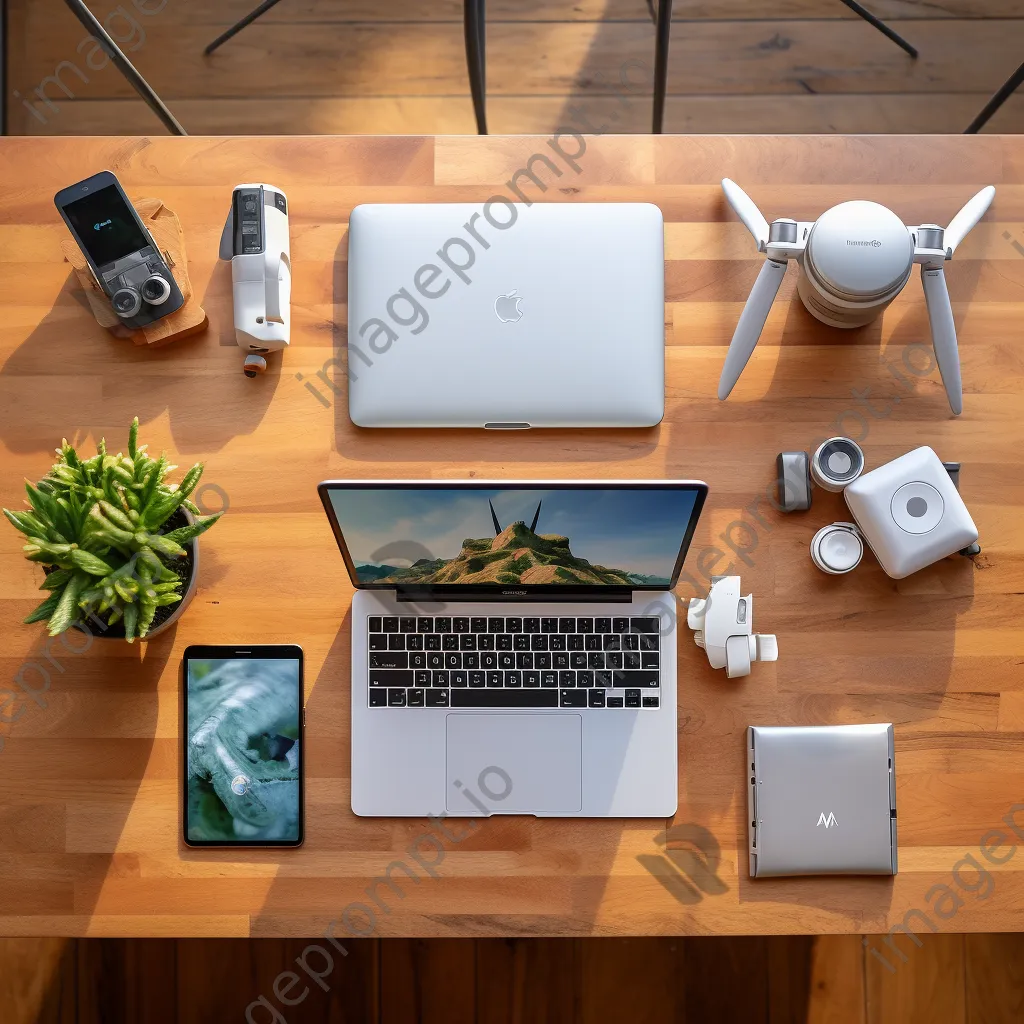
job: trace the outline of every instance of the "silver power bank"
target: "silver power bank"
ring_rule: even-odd
[[[891,724],[812,727],[748,727],[747,740],[749,863],[751,877],[827,874],[870,874],[893,875],[897,874],[897,833],[893,728]]]

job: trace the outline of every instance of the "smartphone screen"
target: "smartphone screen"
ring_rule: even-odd
[[[302,699],[302,649],[290,646],[254,647],[241,650],[213,647],[189,647],[184,658],[184,837],[189,845],[299,845],[303,839]]]
[[[151,244],[139,226],[134,213],[115,184],[110,184],[62,207],[62,211],[72,226],[87,255],[98,268],[134,253]]]

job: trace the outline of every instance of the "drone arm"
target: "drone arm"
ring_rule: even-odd
[[[962,391],[961,374],[955,326],[946,282],[943,269],[922,268],[922,281],[936,359],[951,408],[954,414],[959,415],[962,411]]]
[[[777,294],[786,270],[786,264],[769,259],[762,266],[739,320],[729,347],[719,382],[718,396],[721,401],[728,397],[746,365],[761,334],[772,304]]]

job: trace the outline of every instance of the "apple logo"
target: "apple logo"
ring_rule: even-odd
[[[515,295],[517,290],[513,289],[510,293],[498,296],[494,303],[494,311],[502,323],[518,322],[524,313],[520,307],[522,297]]]

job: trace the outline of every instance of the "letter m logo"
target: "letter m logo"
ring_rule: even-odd
[[[837,826],[837,821],[833,813],[831,812],[826,816],[823,811],[819,816],[817,824],[819,826],[824,825],[827,829],[834,826]]]

